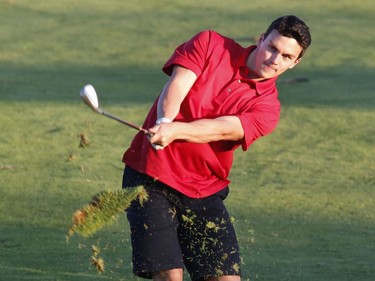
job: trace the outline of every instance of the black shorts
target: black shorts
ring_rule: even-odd
[[[162,183],[136,171],[130,167],[126,167],[124,172],[123,183],[124,188],[142,185],[146,188],[149,198],[141,206],[138,201],[133,201],[130,207],[126,210],[131,230],[131,239],[133,251],[132,261],[134,274],[140,277],[152,279],[153,273],[166,270],[186,267],[193,281],[199,281],[211,276],[234,275],[240,275],[240,259],[238,243],[231,219],[223,203],[229,192],[228,187],[209,197],[198,199],[188,197]]]

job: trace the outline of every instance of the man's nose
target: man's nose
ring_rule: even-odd
[[[271,60],[272,64],[277,65],[278,65],[279,61],[281,57],[281,55],[277,53],[273,53],[271,57]]]

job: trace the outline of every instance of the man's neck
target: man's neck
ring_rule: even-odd
[[[255,48],[249,55],[246,61],[246,65],[249,70],[248,77],[250,79],[254,81],[260,81],[265,80],[264,78],[259,76],[254,70],[255,60],[257,52],[257,48]]]

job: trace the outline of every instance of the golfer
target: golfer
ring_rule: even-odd
[[[244,48],[231,39],[210,30],[200,32],[177,48],[162,69],[170,77],[148,114],[143,127],[149,129],[149,135],[138,133],[123,156],[124,166],[123,188],[143,185],[149,193],[149,199],[141,205],[135,201],[126,212],[130,224],[133,255],[133,270],[136,276],[161,281],[182,281],[184,267],[193,281],[213,280],[228,281],[238,281],[241,277],[241,262],[237,238],[229,215],[223,202],[229,193],[228,178],[233,160],[233,152],[240,147],[245,152],[255,140],[272,132],[279,121],[280,107],[276,85],[277,77],[300,62],[311,41],[309,29],[304,22],[295,16],[284,16],[275,20],[261,36],[255,45]]]

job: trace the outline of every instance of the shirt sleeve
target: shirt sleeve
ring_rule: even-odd
[[[269,134],[274,131],[279,121],[280,115],[280,103],[276,104],[278,105],[258,104],[253,108],[249,111],[245,112],[238,116],[240,120],[244,130],[244,138],[242,142],[242,148],[245,152],[253,142],[257,139],[261,137]]]
[[[194,36],[188,41],[177,47],[172,55],[162,68],[163,72],[170,76],[172,73],[174,65],[179,65],[188,69],[194,72],[199,77],[204,68],[206,60],[206,56],[209,49],[211,35],[213,31],[202,31]]]

